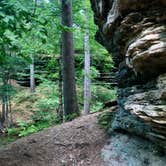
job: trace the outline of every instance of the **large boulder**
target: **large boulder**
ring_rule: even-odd
[[[166,0],[91,0],[92,8],[94,12],[94,19],[99,28],[98,32],[96,34],[96,40],[104,46],[111,54],[115,63],[117,80],[118,80],[118,100],[119,108],[115,116],[112,126],[112,130],[125,130],[128,132],[136,134],[147,138],[166,149],[166,23]]]

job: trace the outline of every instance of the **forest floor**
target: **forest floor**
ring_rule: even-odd
[[[87,116],[83,116],[72,121],[56,126],[44,130],[38,133],[20,139],[15,142],[0,150],[0,166],[98,166],[102,165],[101,150],[104,146],[106,142],[107,138],[105,130],[100,127],[97,122],[97,118],[100,113],[95,113]]]
[[[166,160],[166,155],[164,151],[148,140],[123,132],[122,133],[116,132],[112,133],[109,137],[106,134],[105,130],[98,125],[98,117],[100,113],[95,113],[89,115],[80,117],[70,122],[64,123],[60,125],[54,126],[37,133],[20,139],[6,146],[1,147],[0,154],[0,166],[165,166]]]

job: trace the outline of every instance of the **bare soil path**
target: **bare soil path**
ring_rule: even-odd
[[[20,139],[6,147],[7,148],[0,151],[0,166],[99,166],[103,165],[101,158],[101,150],[106,142],[106,136],[105,132],[97,123],[97,117],[100,113],[97,113],[81,117],[71,122],[64,123],[64,124],[53,127],[27,137]]]

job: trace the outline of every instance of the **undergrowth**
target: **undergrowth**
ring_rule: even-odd
[[[20,112],[25,113],[25,108],[27,112],[32,112],[32,114],[27,120],[23,120],[17,119],[15,127],[9,128],[7,130],[7,137],[10,138],[17,138],[26,136],[37,132],[54,125],[60,124],[61,122],[57,114],[57,110],[59,105],[58,90],[58,84],[50,81],[44,81],[46,82],[40,84],[36,89],[36,91],[34,95],[30,94],[29,89],[27,90],[20,90],[16,95],[14,99],[15,105],[16,105],[14,109],[15,112]],[[92,94],[91,103],[91,112],[96,112],[99,110],[103,107],[103,103],[107,101],[112,99],[113,101],[115,98],[115,91],[105,86],[97,85],[92,85],[91,90]],[[80,84],[77,88],[79,107],[80,110],[83,110],[83,88]],[[19,106],[19,109],[16,107]],[[104,123],[106,122],[101,122]]]

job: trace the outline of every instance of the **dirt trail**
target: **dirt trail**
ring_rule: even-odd
[[[90,115],[81,117],[71,122],[66,123],[61,125],[50,128],[43,131],[21,139],[9,145],[7,148],[0,151],[0,166],[98,166],[102,165],[101,156],[101,150],[106,142],[106,135],[104,130],[100,128],[97,122],[97,117],[100,113],[96,113]]]

